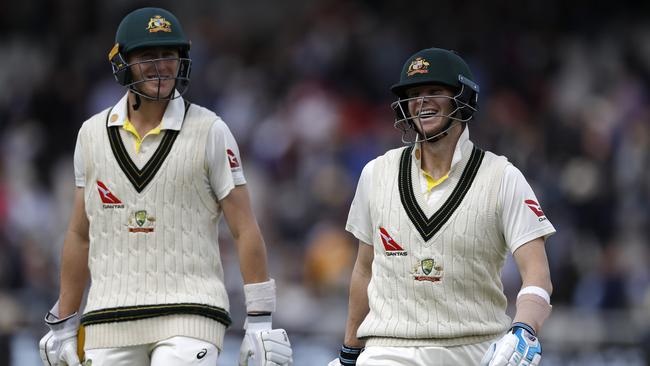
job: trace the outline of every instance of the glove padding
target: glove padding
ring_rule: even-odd
[[[524,323],[515,323],[507,334],[497,341],[492,344],[481,361],[480,366],[536,366],[540,363],[542,351],[541,345],[532,328]]]
[[[327,366],[356,366],[356,361],[360,354],[363,350],[363,348],[355,347],[350,347],[342,345],[338,358],[331,361]]]
[[[291,346],[285,329],[272,329],[271,316],[268,316],[263,316],[247,317],[245,325],[246,332],[240,350],[239,366],[289,366],[293,363]]]
[[[40,355],[44,366],[81,366],[77,353],[77,335],[80,321],[77,312],[63,319],[59,319],[58,301],[46,316],[45,321],[50,330],[39,342]]]

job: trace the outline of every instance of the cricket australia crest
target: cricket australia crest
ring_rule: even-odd
[[[160,32],[160,31],[165,32],[172,32],[171,26],[171,22],[167,21],[163,16],[157,15],[155,16],[149,20],[148,25],[146,29],[151,33]]]
[[[422,281],[437,282],[441,281],[443,274],[443,268],[441,264],[435,262],[435,260],[431,258],[427,258],[422,260],[413,267],[412,273],[414,280],[418,281]]]
[[[128,225],[128,231],[134,233],[149,233],[154,231],[155,217],[148,215],[146,210],[138,210],[131,215],[128,220],[127,227]]]
[[[407,73],[408,76],[412,76],[416,74],[428,73],[429,72],[428,67],[429,69],[430,64],[427,60],[421,57],[418,57],[412,61],[409,66]]]

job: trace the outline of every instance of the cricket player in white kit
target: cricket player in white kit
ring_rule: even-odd
[[[265,245],[251,207],[236,143],[224,122],[213,112],[182,99],[189,82],[191,66],[189,55],[190,43],[174,15],[161,8],[143,8],[128,14],[118,26],[115,46],[108,55],[117,81],[128,88],[126,95],[114,106],[91,117],[80,129],[74,155],[76,190],[73,211],[62,254],[60,298],[45,319],[51,331],[39,342],[44,365],[95,366],[151,366],[215,365],[223,345],[224,333],[231,322],[218,243],[218,223],[223,213],[237,245],[247,307],[246,332],[241,348],[239,364],[252,366],[291,365],[292,353],[286,331],[272,328],[271,315],[275,308],[275,282],[268,277]],[[77,356],[79,324],[85,328],[84,356]],[[79,314],[82,295],[90,278],[91,283],[83,316]]]
[[[419,51],[406,61],[399,82],[391,88],[399,99],[392,106],[396,114],[395,126],[403,132],[402,140],[409,146],[391,150],[368,163],[362,172],[345,228],[359,239],[358,254],[351,280],[349,307],[344,343],[338,359],[331,361],[329,366],[344,366],[537,365],[541,358],[541,346],[536,336],[551,311],[550,296],[552,289],[544,242],[555,230],[543,212],[534,193],[521,172],[504,158],[476,147],[469,138],[468,124],[476,110],[479,88],[466,62],[453,51],[433,48]],[[500,273],[508,251],[512,252],[522,278],[522,288],[517,297],[516,315],[513,322],[505,313],[507,301],[502,289]]]

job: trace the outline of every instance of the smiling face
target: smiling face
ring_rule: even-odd
[[[408,100],[408,111],[420,133],[424,136],[432,136],[441,131],[447,126],[450,116],[454,114],[456,108],[453,102],[454,92],[451,88],[440,85],[426,85],[410,88],[406,93]]]
[[[176,78],[180,62],[178,49],[174,47],[154,47],[135,50],[128,55],[128,61],[131,66],[131,70],[135,84],[138,91],[154,99],[167,97],[173,93],[176,82]]]

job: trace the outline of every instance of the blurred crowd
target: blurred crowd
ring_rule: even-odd
[[[46,331],[41,320],[58,295],[58,263],[74,188],[72,157],[77,132],[84,120],[115,103],[125,93],[113,79],[107,57],[120,19],[131,10],[148,4],[167,8],[177,15],[191,39],[192,80],[187,99],[212,109],[224,119],[237,139],[255,207],[269,251],[271,273],[278,281],[279,301],[276,321],[295,334],[323,338],[333,346],[342,338],[347,307],[347,283],[356,252],[354,238],[343,229],[360,170],[371,159],[402,142],[392,123],[390,84],[397,82],[404,59],[419,49],[435,46],[457,50],[469,63],[481,88],[478,117],[469,124],[470,136],[478,146],[508,157],[527,177],[557,232],[546,244],[554,285],[554,309],[614,316],[630,328],[637,346],[650,343],[650,32],[650,5],[578,1],[552,2],[531,1],[516,7],[509,1],[402,2],[390,1],[297,0],[224,2],[192,1],[63,0],[4,2],[0,6],[0,228],[0,365],[9,365],[9,353],[18,338],[35,342]],[[235,327],[242,324],[243,312],[239,269],[229,232],[223,229],[222,247]],[[511,300],[519,288],[519,275],[510,261],[503,272],[504,285]],[[607,327],[600,342],[618,343]]]

